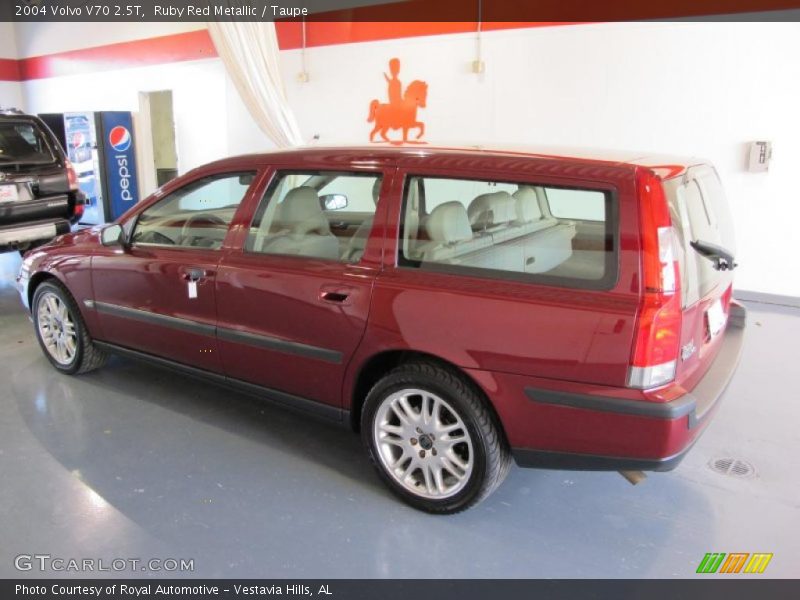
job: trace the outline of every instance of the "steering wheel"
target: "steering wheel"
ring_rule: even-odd
[[[195,244],[197,239],[203,237],[192,235],[189,233],[193,226],[199,223],[216,226],[218,225],[227,230],[227,223],[220,217],[211,213],[201,213],[193,215],[186,220],[181,229],[181,245],[186,245],[191,246]]]

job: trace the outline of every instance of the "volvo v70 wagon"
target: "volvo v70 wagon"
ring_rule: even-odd
[[[18,281],[23,302],[29,308],[43,353],[57,370],[76,375],[101,366],[109,352],[142,359],[227,385],[358,429],[380,476],[399,497],[416,507],[439,514],[460,511],[487,497],[503,480],[512,460],[524,467],[601,470],[668,470],[674,468],[707,424],[737,364],[743,340],[744,308],[732,299],[733,244],[731,223],[720,181],[713,167],[704,160],[543,150],[432,147],[302,148],[228,159],[198,168],[167,184],[110,225],[65,235],[26,255]]]

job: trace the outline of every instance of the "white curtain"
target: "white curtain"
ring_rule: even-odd
[[[297,146],[303,143],[299,127],[287,100],[280,70],[277,38],[273,22],[226,22],[207,23],[211,38],[243,102],[262,131],[279,147]]]

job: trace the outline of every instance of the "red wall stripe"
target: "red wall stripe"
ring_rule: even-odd
[[[28,80],[144,66],[217,57],[217,53],[206,29],[183,33],[64,52],[18,60],[21,80]]]
[[[20,60],[0,58],[0,81],[21,81],[22,79],[20,71]]]
[[[313,47],[416,37],[447,34],[477,32],[477,22],[388,22],[337,21],[319,22],[311,21],[306,23],[306,46]],[[275,23],[279,46],[281,51],[302,48],[302,23],[281,21]],[[520,28],[542,27],[575,24],[559,22],[487,22],[481,25],[484,31]]]
[[[189,32],[81,49],[22,59],[0,59],[0,80],[13,81],[24,81],[44,78],[203,59],[217,57],[216,51],[206,29]],[[308,22],[306,26],[307,46],[312,47],[477,31],[477,22]],[[302,31],[300,22],[276,22],[276,29],[280,50],[296,49],[302,47]],[[510,22],[484,23],[484,30],[537,27],[556,25],[567,23]]]

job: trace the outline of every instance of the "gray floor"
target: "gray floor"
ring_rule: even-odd
[[[218,388],[118,358],[98,372],[75,378],[58,375],[42,356],[10,283],[20,260],[11,253],[0,257],[0,471],[0,577],[14,577],[13,556],[38,553],[67,558],[193,558],[196,576],[269,577],[691,577],[705,552],[771,552],[775,555],[763,577],[800,577],[800,428],[800,399],[796,388],[800,310],[752,303],[745,357],[715,421],[678,470],[652,476],[635,488],[615,473],[579,473],[514,469],[500,490],[477,508],[454,517],[433,517],[404,507],[383,488],[363,455],[357,437],[335,427],[307,420]],[[713,472],[707,465],[713,458],[730,456],[750,461],[757,471],[753,478],[739,479]]]

